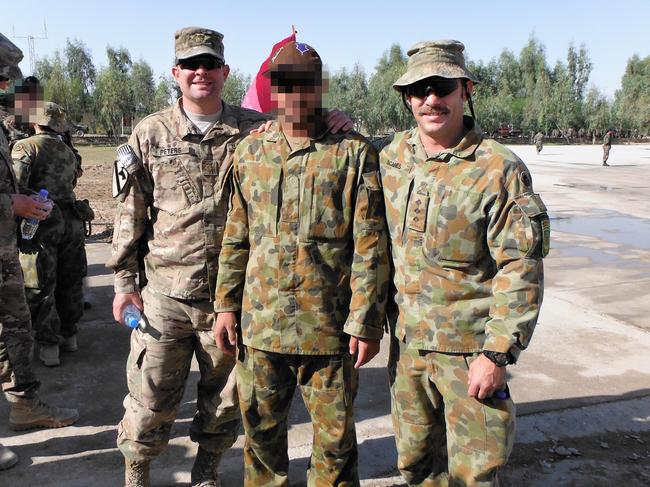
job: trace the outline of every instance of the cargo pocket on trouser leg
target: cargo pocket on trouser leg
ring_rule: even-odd
[[[455,479],[467,485],[492,486],[498,469],[505,465],[512,447],[514,436],[515,408],[511,398],[501,400],[494,398],[479,400],[467,395],[467,376],[469,365],[479,354],[470,355],[450,355],[450,370],[445,376],[453,375],[459,382],[455,384],[450,384],[449,390],[453,392],[445,396],[450,485]]]

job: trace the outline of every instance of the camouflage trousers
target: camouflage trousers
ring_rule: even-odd
[[[208,452],[221,453],[230,448],[235,441],[240,423],[234,370],[235,358],[222,353],[216,345],[212,331],[214,316],[212,303],[207,300],[180,300],[155,293],[145,288],[143,295],[144,311],[148,324],[144,331],[137,329],[132,332],[130,352],[127,363],[127,380],[129,393],[124,400],[125,414],[118,427],[117,445],[127,459],[138,461],[150,460],[159,455],[165,448],[182,399],[193,355],[198,362],[200,377],[197,388],[197,409],[190,428],[190,438]]]
[[[358,486],[358,456],[353,411],[353,403],[357,392],[358,374],[353,367],[352,357],[346,353],[338,355],[298,355],[273,353],[241,346],[236,367],[240,406],[246,436],[244,450],[245,486],[287,486],[289,461],[287,431],[289,410],[296,386],[300,387],[304,403],[311,417],[314,432],[307,486],[311,487],[340,486]]]
[[[543,144],[541,143],[537,143],[536,146],[536,150],[537,154],[541,153],[541,152],[543,148]]]
[[[603,163],[607,162],[607,160],[608,160],[611,147],[611,145],[603,145]]]
[[[77,334],[77,324],[83,313],[83,278],[87,267],[84,246],[84,230],[82,221],[75,217],[70,210],[55,206],[51,216],[41,223],[33,239],[21,242],[21,252],[20,259],[25,279],[26,295],[30,310],[36,341],[41,344],[59,344],[59,336],[68,337]]]
[[[0,248],[0,381],[5,394],[13,396],[30,398],[35,396],[39,385],[32,367],[33,349],[34,340],[31,334],[31,325],[29,311],[25,296],[23,277],[17,250],[14,245],[9,248]]]
[[[392,416],[398,454],[398,466],[404,478],[410,486],[463,486],[499,486],[497,472],[507,461],[514,441],[515,407],[511,398],[503,400],[492,398],[481,400],[468,396],[468,367],[478,354],[449,354],[411,349],[393,336],[389,364],[389,373],[391,388]]]

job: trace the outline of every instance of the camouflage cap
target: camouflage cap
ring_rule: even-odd
[[[23,54],[21,50],[6,37],[0,33],[0,76],[10,80],[22,78],[22,74],[18,66],[19,62],[23,59]]]
[[[461,42],[453,40],[418,42],[407,53],[409,57],[407,65],[407,71],[393,85],[394,89],[401,91],[405,87],[424,79],[435,76],[447,78],[466,78],[476,83],[479,81],[466,67],[463,52],[465,47]]]
[[[308,44],[292,41],[280,47],[270,58],[266,69],[262,75],[269,77],[271,72],[290,71],[309,71],[311,72],[322,69],[322,61],[318,53]]]
[[[52,102],[46,102],[43,106],[38,108],[34,124],[35,123],[39,125],[48,127],[54,131],[60,133],[64,133],[67,129],[67,124],[65,118],[65,112],[63,108],[57,104]]]
[[[200,55],[210,55],[218,59],[222,62],[225,62],[224,54],[223,35],[213,30],[199,27],[186,27],[175,32],[175,59],[177,64],[179,60],[186,59]]]

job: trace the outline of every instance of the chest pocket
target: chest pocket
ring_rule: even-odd
[[[351,228],[353,208],[356,197],[355,185],[356,171],[349,169],[336,170],[332,169],[318,169],[317,173],[311,176],[311,189],[308,185],[306,190],[311,192],[309,231],[309,238],[319,240],[330,240],[343,239],[348,235]]]
[[[453,189],[445,186],[441,186],[433,189],[432,204],[429,209],[428,227],[426,234],[426,242],[424,247],[425,257],[431,260],[435,260],[470,263],[475,262],[486,247],[485,238],[485,216],[482,210],[482,196],[478,193]]]
[[[185,210],[191,206],[201,202],[201,198],[198,187],[193,181],[191,177],[190,172],[180,159],[176,158],[154,158],[151,170],[154,183],[154,189],[153,194],[155,207],[164,212],[171,214],[176,214]]]

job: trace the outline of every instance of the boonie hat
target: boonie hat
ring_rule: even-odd
[[[399,78],[393,85],[394,90],[401,91],[407,86],[427,78],[435,76],[446,78],[466,78],[478,84],[478,79],[466,68],[465,64],[463,43],[453,40],[419,42],[408,50],[408,60],[406,73]]]
[[[67,126],[65,119],[65,112],[63,108],[57,104],[52,102],[46,102],[43,106],[38,108],[35,123],[39,125],[48,127],[58,133],[65,133]]]

